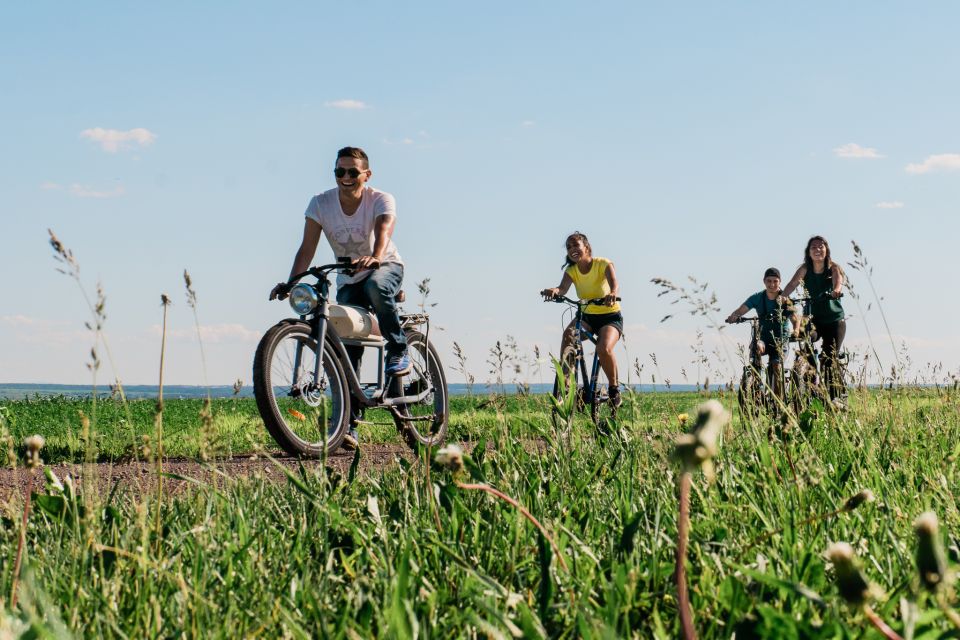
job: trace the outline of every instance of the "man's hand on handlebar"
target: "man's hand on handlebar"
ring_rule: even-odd
[[[380,267],[381,263],[379,259],[373,256],[361,256],[352,261],[351,265],[355,271],[360,271],[370,269],[375,269]]]
[[[738,321],[738,316],[731,314],[725,320],[726,324],[731,324],[736,323],[737,319]]]
[[[269,298],[271,301],[275,299],[283,300],[287,298],[289,292],[290,286],[285,282],[280,282],[271,290]]]

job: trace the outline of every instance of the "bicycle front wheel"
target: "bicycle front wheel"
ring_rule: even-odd
[[[756,415],[762,405],[762,397],[763,389],[762,384],[755,370],[751,367],[746,367],[743,373],[738,391],[738,402],[742,415]]]
[[[318,376],[314,376],[317,369],[317,343],[311,336],[311,326],[302,322],[283,322],[271,328],[260,341],[255,356],[253,373],[254,391],[258,409],[266,427],[282,449],[294,456],[320,457],[325,449],[332,452],[339,447],[346,433],[349,422],[349,396],[345,374],[335,351],[329,342],[325,341]]]
[[[425,335],[415,330],[407,330],[405,334],[412,367],[411,373],[393,380],[392,385],[400,385],[402,395],[415,396],[429,390],[424,399],[417,403],[397,406],[394,421],[398,431],[412,448],[416,449],[418,445],[434,446],[442,442],[445,438],[448,425],[449,413],[448,387],[438,353]]]
[[[568,419],[572,421],[573,414],[578,411],[582,411],[585,407],[583,387],[579,385],[577,364],[578,360],[576,349],[571,346],[563,351],[560,360],[563,370],[567,372],[565,381],[559,374],[555,376],[552,394],[557,403],[551,402],[551,418],[554,428],[559,428],[566,425]],[[573,405],[566,405],[566,397],[568,393],[574,393]],[[568,410],[570,415],[561,415]],[[557,409],[558,405],[565,408]]]

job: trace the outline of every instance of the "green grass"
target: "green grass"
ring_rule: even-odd
[[[84,461],[86,452],[83,441],[82,415],[91,420],[96,459],[102,461],[130,459],[139,455],[144,443],[143,436],[155,437],[156,402],[152,400],[132,400],[124,404],[118,399],[82,399],[59,396],[37,397],[20,400],[0,400],[0,423],[16,445],[32,433],[42,435],[46,441],[44,460],[48,463]],[[257,447],[276,451],[277,447],[263,425],[252,397],[211,400],[211,425],[205,428],[200,417],[205,405],[204,399],[177,399],[164,401],[164,450],[168,456],[196,458],[204,446],[212,454],[225,456],[253,451]],[[498,428],[508,416],[518,437],[532,437],[550,422],[545,397],[456,396],[451,399],[450,440],[475,440]],[[689,408],[697,394],[636,394],[623,413],[631,423],[641,425],[666,424],[665,417]],[[361,426],[362,437],[368,442],[400,442],[390,414],[382,410],[367,412],[366,419],[376,424]],[[8,448],[0,446],[0,465],[9,464]]]
[[[429,489],[422,464],[401,464],[359,475],[351,481],[323,471],[294,474],[287,482],[223,479],[158,503],[151,496],[108,500],[91,495],[39,498],[30,517],[21,604],[4,622],[54,630],[59,625],[89,637],[512,637],[678,637],[679,629],[673,572],[677,514],[676,467],[670,458],[680,412],[693,412],[699,395],[645,394],[631,398],[613,435],[602,436],[580,417],[570,432],[555,432],[542,400],[456,398],[451,439],[480,439],[492,445],[469,466],[473,481],[490,483],[528,508],[552,533],[570,570],[565,572],[540,534],[508,504],[457,487],[449,472],[434,467]],[[847,413],[810,416],[784,432],[770,419],[734,420],[724,434],[714,484],[695,477],[688,572],[695,621],[701,637],[835,638],[878,637],[837,595],[823,552],[831,541],[849,541],[858,551],[867,576],[881,589],[875,610],[903,634],[903,613],[915,610],[914,638],[941,638],[953,628],[941,611],[917,591],[912,520],[925,509],[937,512],[952,564],[958,561],[957,464],[960,398],[954,393],[904,389],[856,394]],[[77,409],[93,408],[61,400],[4,404],[7,427],[16,437],[43,428],[63,458],[83,458],[78,438],[56,430],[80,431]],[[152,432],[153,405],[131,403],[132,427],[123,408],[99,403],[95,425],[99,455],[116,455],[139,434]],[[265,440],[249,401],[226,400],[212,405],[217,435],[235,451]],[[0,597],[8,599],[23,503],[15,496],[8,505],[0,538]],[[165,416],[168,432],[180,428],[183,455],[200,438],[198,402],[169,402]],[[802,520],[836,509],[861,489],[871,489],[878,499],[849,512],[801,526]],[[524,438],[539,438],[546,444],[538,451],[522,444]],[[370,437],[396,438],[386,426]],[[439,496],[435,519],[429,495]]]

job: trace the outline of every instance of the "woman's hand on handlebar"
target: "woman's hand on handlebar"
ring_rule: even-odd
[[[735,323],[739,319],[737,318],[739,317],[734,314],[730,314],[725,320],[726,324],[731,324]]]
[[[555,298],[560,295],[560,289],[556,287],[541,290],[540,294],[544,299],[546,301],[551,301]]]

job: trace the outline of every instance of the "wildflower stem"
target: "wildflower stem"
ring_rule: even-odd
[[[33,477],[35,472],[33,468],[27,468],[28,476],[25,494],[25,501],[21,528],[13,572],[13,576],[11,592],[11,602],[10,607],[11,611],[16,608],[18,597],[18,586],[23,553],[25,545],[26,532],[28,521],[28,517],[31,505],[31,498],[33,482]]]
[[[679,490],[678,540],[676,550],[676,566],[675,575],[677,586],[679,613],[683,637],[686,640],[695,640],[696,636],[686,581],[685,563],[686,559],[690,516],[690,495],[693,475],[689,472],[683,472],[680,477]]]
[[[555,542],[545,528],[529,511],[513,498],[486,484],[468,484],[457,482],[458,488],[466,490],[476,490],[488,493],[505,501],[518,509],[524,517],[528,519],[533,525],[537,527],[548,541],[553,549],[555,554],[564,570],[569,571],[564,558]]]
[[[426,452],[426,460],[424,461],[425,469],[425,476],[427,487],[428,498],[431,508],[432,513],[438,533],[442,530],[442,525],[439,516],[432,485],[430,469],[432,457],[430,444],[429,446],[428,444]]]
[[[880,631],[883,636],[889,640],[905,640],[891,628],[875,613],[870,605],[866,604],[863,607],[864,613],[873,626]]]
[[[160,532],[160,510],[159,506],[162,500],[163,490],[163,459],[164,455],[163,444],[163,413],[164,409],[163,398],[163,379],[165,359],[165,348],[167,328],[167,316],[169,304],[169,299],[164,293],[161,297],[163,313],[160,360],[159,365],[158,395],[155,420],[156,434],[156,442],[157,496],[156,530]]]

